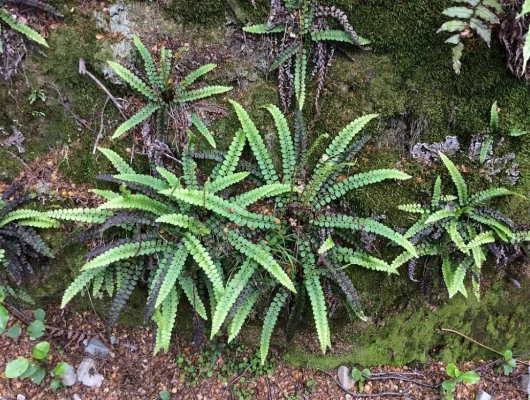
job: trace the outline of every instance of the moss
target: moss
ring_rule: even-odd
[[[192,0],[172,0],[167,3],[164,10],[167,16],[181,22],[192,24],[215,24],[223,21],[225,17],[225,12],[227,9],[227,3],[222,1],[214,0],[204,0],[199,2]]]

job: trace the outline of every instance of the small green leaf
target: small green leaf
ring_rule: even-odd
[[[352,376],[355,380],[360,381],[362,378],[362,373],[359,369],[355,368],[352,371]]]
[[[444,23],[438,30],[437,33],[444,31],[451,32],[458,32],[462,31],[467,27],[466,22],[457,20],[452,20],[454,21],[449,21]]]
[[[46,374],[46,371],[44,367],[40,366],[39,365],[36,369],[36,371],[32,374],[30,378],[35,384],[40,385],[42,382]]]
[[[370,370],[365,368],[362,372],[363,374],[364,375],[368,377],[371,377],[372,375],[371,371]]]
[[[31,338],[35,339],[38,338],[42,337],[44,335],[45,329],[44,323],[40,320],[35,320],[28,326],[27,330]]]
[[[507,361],[511,359],[512,359],[513,355],[512,351],[510,350],[506,350],[504,353],[504,359]]]
[[[0,334],[4,332],[8,322],[9,318],[9,314],[7,310],[4,306],[0,306]]]
[[[68,370],[69,364],[65,362],[60,362],[60,363],[56,365],[52,372],[55,376],[60,377],[64,376]]]
[[[50,387],[54,390],[56,390],[62,387],[62,386],[61,382],[57,379],[52,379],[50,383]]]
[[[170,392],[166,391],[161,391],[163,392],[160,392],[159,396],[160,400],[170,400],[171,397]]]
[[[480,381],[480,377],[476,372],[472,371],[468,371],[461,374],[461,378],[465,383],[474,384],[478,383]]]
[[[24,357],[20,357],[8,363],[5,372],[6,377],[11,379],[16,378],[22,375],[27,370],[30,365],[30,360]]]
[[[462,18],[463,19],[468,19],[472,16],[474,12],[472,9],[465,7],[450,7],[446,9],[441,13],[443,14],[450,17]]]
[[[452,377],[458,377],[457,372],[459,372],[454,363],[451,363],[447,365],[446,370],[447,374]]]
[[[38,360],[42,361],[46,359],[49,353],[50,347],[50,343],[48,342],[41,342],[34,346],[33,351],[33,357]]]
[[[35,319],[40,321],[44,322],[45,315],[45,311],[41,309],[38,309],[34,311],[34,315]]]
[[[21,328],[19,324],[16,324],[12,326],[7,333],[7,336],[12,339],[16,339],[20,336],[21,332]]]

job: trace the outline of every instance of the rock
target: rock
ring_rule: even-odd
[[[92,356],[98,356],[103,358],[107,358],[110,354],[110,350],[107,348],[103,342],[96,338],[91,338],[86,346],[84,350],[86,354],[90,354]]]
[[[67,387],[72,386],[77,382],[77,375],[73,366],[69,365],[68,364],[68,369],[64,375],[60,377],[60,380],[63,385]]]
[[[487,393],[481,390],[479,390],[476,395],[476,400],[492,400],[492,396]]]
[[[90,387],[101,387],[104,377],[100,374],[95,373],[90,375],[90,371],[96,369],[96,365],[95,361],[91,358],[84,358],[80,364],[77,371],[78,381],[84,385]]]
[[[338,371],[338,377],[340,384],[345,388],[343,389],[349,390],[355,385],[356,381],[351,375],[349,368],[342,366],[341,365]]]
[[[17,396],[17,400],[26,400],[26,396],[22,394],[18,394]]]
[[[526,374],[521,376],[521,389],[530,395],[530,374]]]
[[[80,396],[78,394],[74,394],[72,398],[72,400],[82,400]]]

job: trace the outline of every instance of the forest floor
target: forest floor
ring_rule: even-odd
[[[89,388],[80,383],[68,388],[52,390],[49,384],[51,378],[47,376],[41,385],[37,386],[28,380],[7,380],[4,374],[5,366],[9,361],[22,356],[30,357],[32,348],[38,341],[28,339],[23,318],[15,318],[16,310],[10,307],[10,326],[19,322],[24,333],[15,341],[4,334],[0,337],[0,398],[10,400],[22,395],[27,399],[158,399],[161,391],[171,392],[171,399],[287,399],[351,399],[355,398],[392,399],[433,400],[442,398],[438,387],[447,377],[444,364],[432,361],[413,368],[378,366],[370,369],[375,379],[364,383],[363,396],[358,393],[358,384],[352,388],[350,395],[337,384],[337,370],[324,371],[307,368],[297,368],[281,360],[281,355],[272,349],[273,361],[262,368],[254,351],[241,345],[226,347],[205,342],[199,351],[195,351],[188,334],[182,334],[174,343],[170,353],[153,356],[152,331],[144,328],[119,327],[115,329],[112,346],[105,332],[104,321],[92,312],[79,313],[69,309],[62,311],[52,307],[48,308],[46,317],[47,335],[38,340],[48,340],[51,344],[49,371],[59,362],[64,361],[77,367],[83,358],[86,341],[94,337],[104,341],[111,351],[107,358],[95,357],[98,373],[105,377],[100,388]],[[527,372],[528,366],[520,364],[509,377],[496,371],[492,361],[479,361],[458,365],[462,371],[476,370],[481,378],[477,385],[458,384],[455,399],[475,399],[477,390],[485,390],[497,400],[528,399],[527,395],[520,389],[519,376]],[[31,311],[25,311],[26,320],[31,320]]]

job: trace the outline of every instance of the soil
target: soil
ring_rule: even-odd
[[[22,393],[28,400],[39,399],[72,399],[76,393],[81,399],[157,399],[162,391],[169,390],[172,399],[294,399],[346,399],[359,397],[358,386],[353,386],[350,395],[338,386],[336,370],[326,371],[304,368],[296,368],[281,360],[281,355],[273,347],[272,354],[277,361],[269,365],[269,374],[256,374],[254,366],[245,368],[242,373],[231,372],[224,381],[215,374],[209,378],[208,368],[200,368],[196,365],[209,365],[209,359],[204,364],[203,360],[209,353],[203,350],[211,348],[211,343],[204,342],[202,350],[195,351],[191,338],[185,333],[175,339],[170,353],[153,356],[154,345],[150,328],[117,327],[113,333],[115,339],[112,346],[105,331],[104,320],[92,312],[79,313],[71,309],[61,310],[50,306],[46,311],[47,335],[40,339],[50,341],[52,348],[48,365],[49,371],[61,360],[77,367],[84,356],[84,342],[93,336],[103,340],[111,350],[111,356],[106,359],[95,357],[99,372],[105,379],[101,388],[88,388],[79,383],[72,387],[52,390],[49,384],[51,377],[47,376],[39,387],[26,379],[7,380],[4,374],[5,366],[9,361],[22,356],[30,357],[32,348],[38,341],[28,339],[22,317],[15,318],[16,310],[9,306],[11,318],[8,325],[19,323],[23,329],[22,334],[16,341],[4,335],[0,336],[0,398],[15,399]],[[370,368],[374,378],[380,379],[365,382],[363,394],[375,399],[405,399],[405,394],[411,399],[442,399],[438,386],[447,378],[444,364],[433,361],[413,367],[376,367]],[[466,363],[458,366],[461,371],[476,370],[481,378],[477,385],[459,384],[454,399],[474,399],[477,390],[484,390],[499,400],[527,399],[527,395],[520,389],[518,377],[528,371],[528,367],[521,362],[510,376],[505,376],[496,371],[490,360]],[[235,359],[241,360],[241,355],[236,352],[218,353],[212,361],[216,366],[233,365]],[[23,311],[26,321],[31,320],[32,310]],[[252,357],[252,350],[242,349],[245,356]],[[384,392],[394,392],[395,396],[377,396]]]

